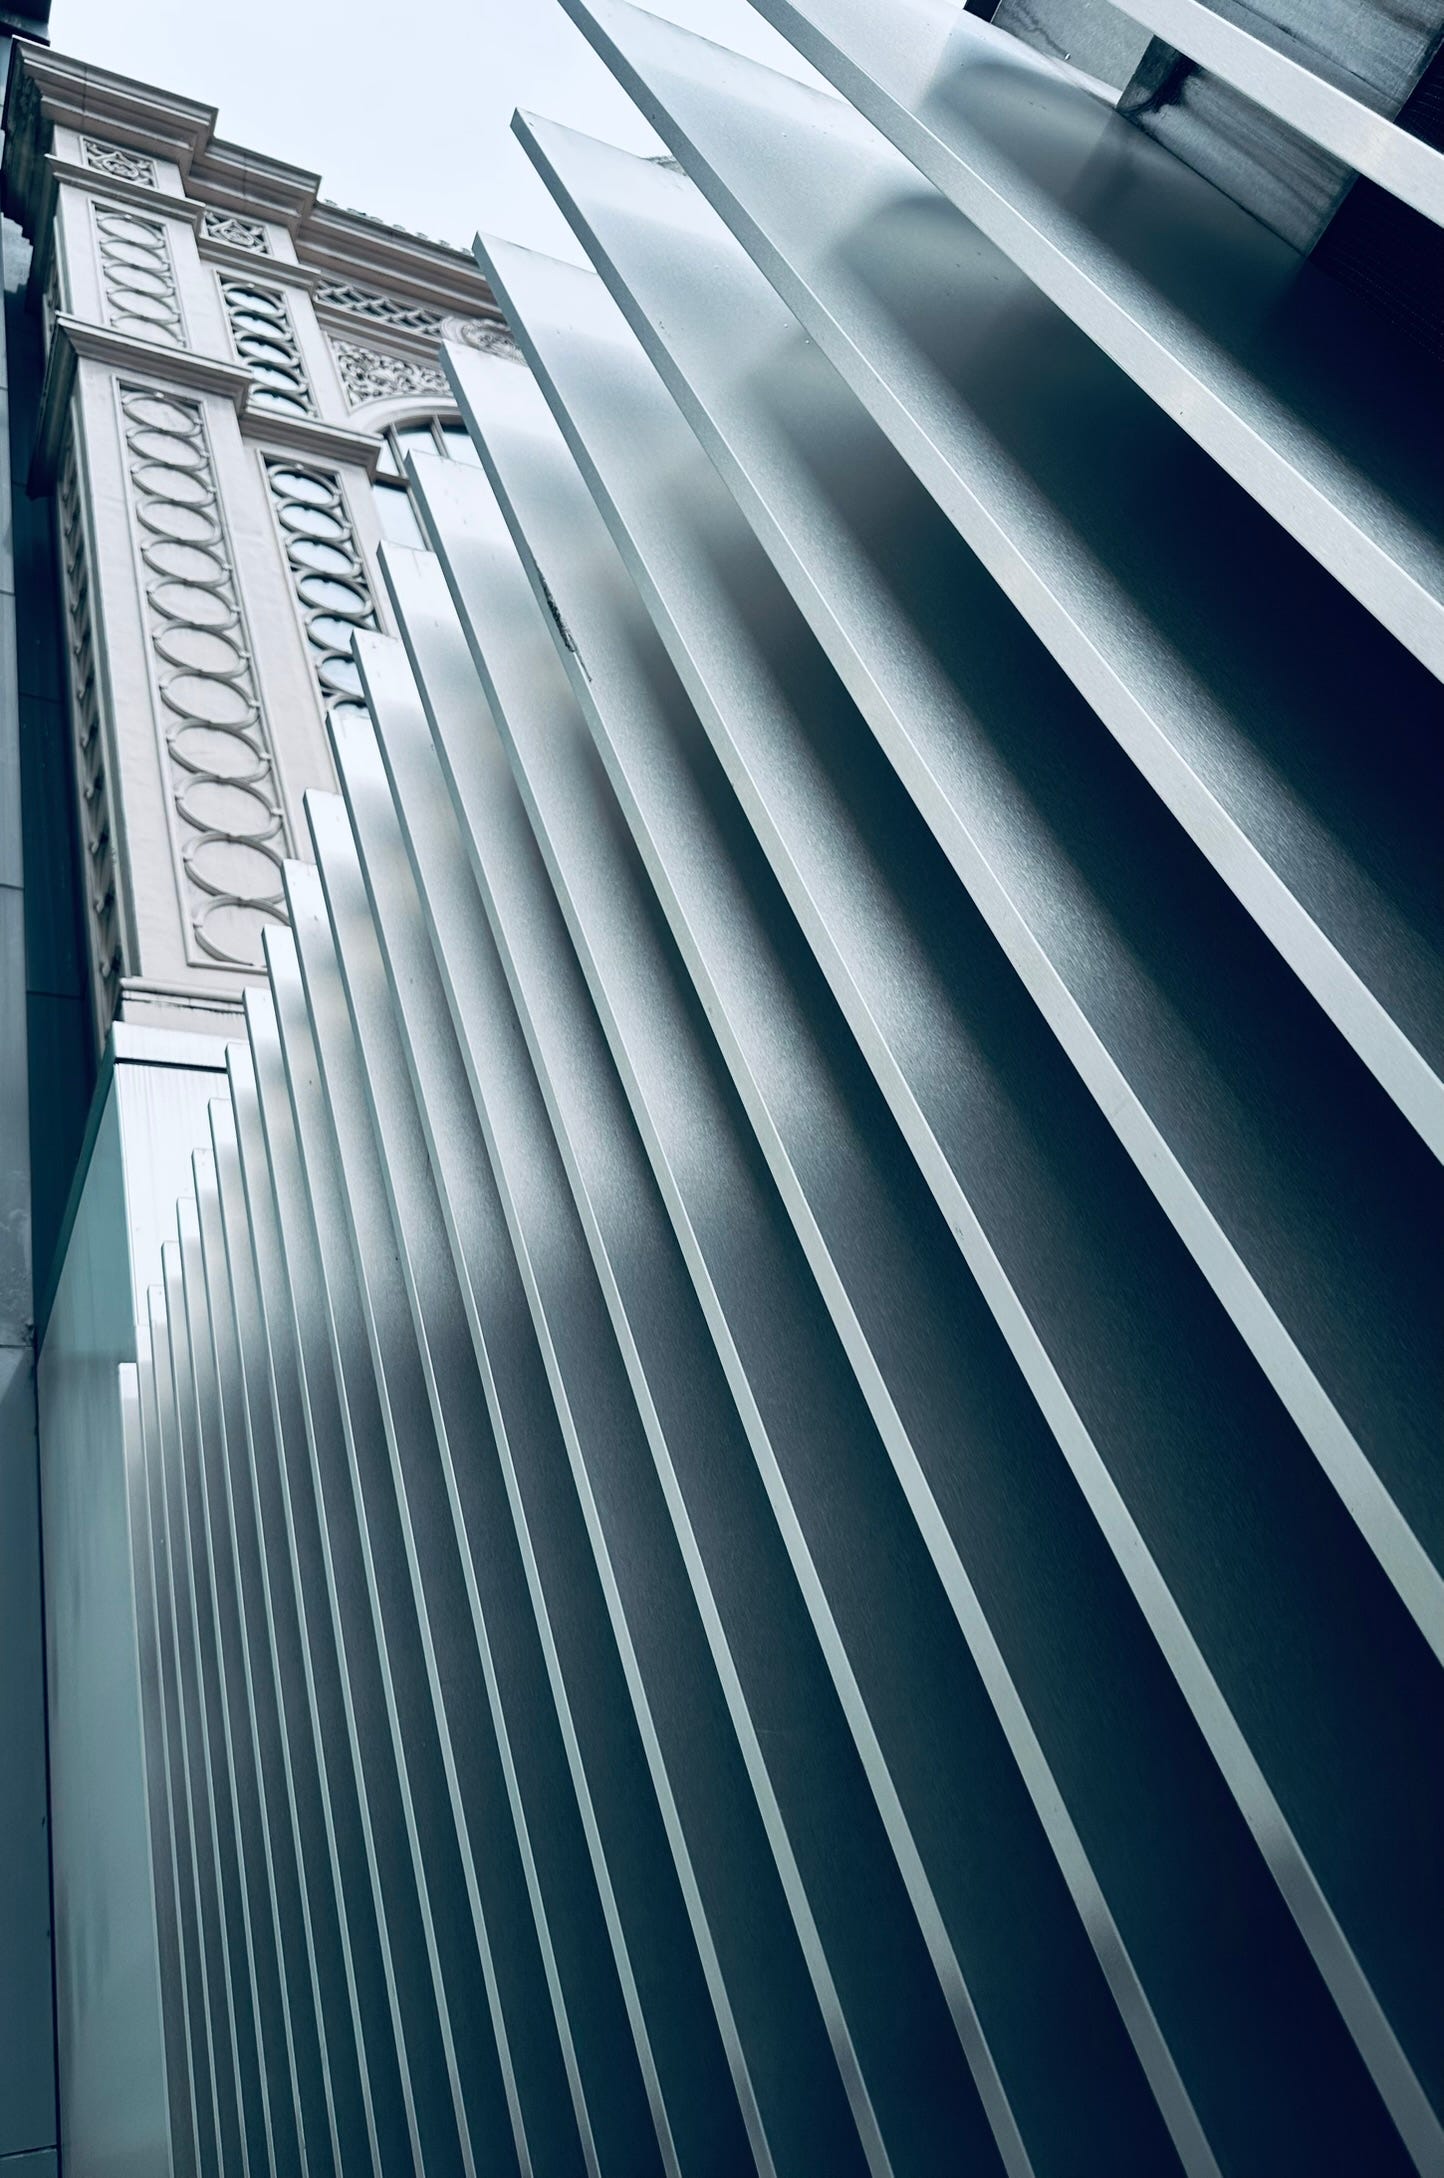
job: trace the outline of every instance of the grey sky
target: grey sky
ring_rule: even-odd
[[[320,172],[325,196],[423,232],[467,245],[478,226],[567,256],[580,254],[509,130],[512,110],[522,105],[634,149],[655,150],[656,139],[553,0],[258,0],[53,0],[51,35],[56,48],[219,107],[220,135]],[[649,0],[654,11],[801,76],[807,68],[743,0]]]

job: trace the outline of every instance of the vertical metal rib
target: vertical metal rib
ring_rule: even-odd
[[[125,1393],[158,1921],[178,2172],[534,2172],[535,2178],[1005,2172],[1012,2178],[1444,2175],[1432,1942],[1444,1929],[1434,1825],[1444,1741],[1444,1513],[1437,1460],[1442,951],[1430,880],[1444,597],[1426,519],[1419,374],[1276,243],[1084,85],[943,0],[765,0],[857,111],[611,0],[567,2],[672,154],[642,161],[540,120],[517,128],[592,268],[478,243],[531,368],[458,350],[447,361],[480,461],[412,465],[429,551],[382,554],[400,638],[359,638],[367,710],[332,725],[340,794],[307,801],[316,866],[287,869],[293,934],[273,939]],[[1246,38],[1236,61],[1266,102],[1315,94],[1266,74]]]
[[[227,1787],[217,1820],[233,1841],[232,1884],[242,1923],[230,1972],[242,1991],[241,2011],[254,2038],[261,2136],[247,2147],[261,2168],[298,2169],[299,2155],[286,2007],[280,1983],[259,1783],[255,1766],[247,1675],[225,1475],[227,1456],[218,1374],[205,1291],[198,1209],[193,1199],[178,1206],[178,1230],[183,1294],[198,1434],[194,1475],[199,1554],[210,1599],[218,1719],[217,1752]],[[203,1182],[205,1151],[193,1158],[193,1176]]]
[[[245,1848],[257,1995],[270,2094],[273,2160],[281,2170],[326,2170],[329,2143],[322,2062],[289,1807],[286,1768],[253,1489],[249,1429],[237,1338],[238,1314],[226,1260],[217,1154],[205,1149],[193,1161],[202,1289],[194,1293],[190,1259],[185,1260],[188,1308],[207,1338],[214,1371],[216,1442],[207,1463],[208,1510],[226,1657],[228,1699],[233,1703],[232,1754]]]
[[[171,1806],[169,1733],[162,1689],[161,1626],[156,1578],[147,1453],[157,1445],[154,1375],[148,1321],[137,1325],[138,1360],[133,1369],[123,1367],[120,1382],[141,1689],[157,1957],[161,1981],[162,2026],[170,2134],[171,2178],[195,2178],[200,2168],[197,2109],[186,2012],[188,1986],[182,1932],[181,1879],[176,1819]]]

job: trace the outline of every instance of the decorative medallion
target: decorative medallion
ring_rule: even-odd
[[[148,154],[90,137],[82,137],[82,152],[84,163],[93,170],[121,180],[153,188],[158,185],[158,174],[154,159]]]
[[[272,254],[265,224],[213,207],[206,207],[202,216],[201,233],[203,238],[259,254]]]

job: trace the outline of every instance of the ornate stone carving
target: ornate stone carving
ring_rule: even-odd
[[[502,325],[475,319],[449,319],[446,324],[445,337],[485,353],[518,356],[519,351],[510,330]]]
[[[119,332],[178,347],[187,345],[166,223],[124,206],[96,203],[94,213],[108,324]]]
[[[272,254],[265,224],[213,207],[207,207],[202,214],[201,234],[206,239],[261,254]]]
[[[284,920],[281,867],[289,843],[200,402],[166,390],[122,384],[120,400],[166,760],[186,909],[188,952],[230,968],[260,969],[265,923]]]
[[[332,335],[330,343],[350,408],[355,409],[379,399],[427,395],[450,401],[453,396],[441,365],[411,356],[399,356]],[[487,353],[518,357],[519,351],[507,328],[476,321],[447,320],[445,337]]]
[[[283,290],[257,284],[243,277],[222,275],[219,280],[238,357],[250,368],[255,382],[251,405],[291,415],[316,416],[317,410]]]
[[[316,290],[316,302],[429,337],[439,337],[445,321],[445,314],[433,308],[353,283],[332,281],[324,283]]]
[[[445,313],[435,308],[350,282],[332,282],[321,285],[316,292],[316,302],[436,341],[452,340],[490,352],[498,341],[509,349],[513,344],[504,329],[486,321]]]
[[[123,960],[99,693],[97,687],[88,548],[73,435],[67,435],[57,480],[71,719],[75,741],[94,1006],[98,1038],[103,1039],[113,1019],[118,999]]]
[[[440,367],[416,358],[386,354],[355,342],[333,338],[331,344],[348,402],[353,409],[378,399],[422,394],[450,399],[449,388]]]
[[[82,152],[84,163],[93,170],[117,179],[150,187],[158,186],[158,174],[154,159],[148,154],[90,137],[82,137]]]
[[[352,656],[352,638],[356,630],[375,630],[379,625],[365,563],[358,546],[338,475],[334,471],[277,456],[266,456],[265,466],[294,588],[327,716],[364,709],[359,674]]]

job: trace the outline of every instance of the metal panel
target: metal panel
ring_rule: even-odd
[[[1444,224],[1444,156],[1341,88],[1198,0],[1116,0],[1124,12],[1309,140],[1436,222]]]
[[[1080,84],[935,0],[906,0],[883,30],[861,0],[768,1],[862,115],[610,0],[568,4],[676,156],[641,161],[539,120],[518,130],[596,269],[478,243],[531,367],[456,350],[447,363],[481,463],[412,465],[428,550],[383,555],[400,640],[358,638],[367,710],[332,722],[341,795],[306,803],[317,868],[287,867],[288,910],[171,1245],[138,1378],[156,1549],[154,1828],[176,1870],[166,2020],[188,2047],[202,2169],[233,2153],[325,2171],[845,2174],[1241,2178],[1444,2172],[1435,1994],[1444,1595],[1437,1386],[1441,950],[1429,890],[1438,572],[1400,446],[1416,389],[1393,351],[1330,313],[1291,255]]]
[[[1074,322],[1436,674],[1444,673],[1444,563],[1438,527],[1438,452],[1430,426],[1433,375],[1422,355],[1365,325],[1332,283],[1301,270],[1298,254],[1054,65],[941,0],[903,0],[884,17],[864,0],[757,0],[762,13]],[[1388,371],[1391,399],[1379,406],[1378,371]],[[779,98],[797,87],[775,76]],[[838,129],[857,125],[840,107]]]

